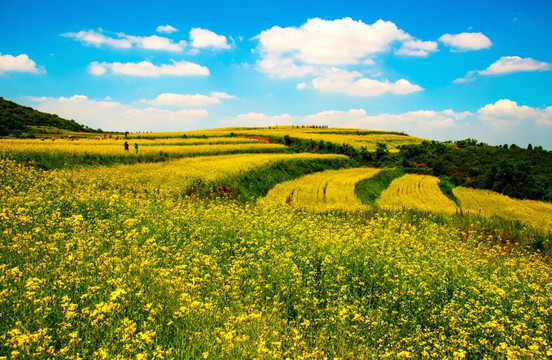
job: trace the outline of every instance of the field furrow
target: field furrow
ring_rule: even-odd
[[[138,152],[134,151],[134,141],[128,141],[130,146],[129,152],[124,150],[124,140],[100,140],[83,139],[76,141],[58,140],[54,141],[26,140],[5,140],[0,150],[0,157],[19,161],[32,162],[47,168],[60,168],[85,164],[110,164],[155,161],[170,158],[200,156],[204,155],[208,156],[234,154],[253,153],[285,153],[286,147],[280,144],[267,144],[259,142],[242,141],[238,143],[180,143],[164,144],[169,140],[164,139],[159,142],[148,140],[143,142],[137,141]],[[183,142],[184,138],[177,141]]]
[[[296,207],[318,210],[353,210],[365,207],[355,194],[355,185],[360,181],[374,175],[380,171],[380,169],[365,168],[352,168],[354,169],[330,170],[313,174],[307,175],[298,179],[279,184],[269,192],[262,202],[276,204],[290,204]]]
[[[399,210],[404,209],[411,209],[424,211],[439,212],[450,214],[456,213],[459,210],[455,203],[443,194],[438,185],[439,179],[435,177],[422,175],[408,174],[394,180],[387,189],[382,192],[381,197],[375,202],[379,207],[385,209]]]
[[[339,155],[305,154],[246,154],[197,157],[177,159],[163,162],[126,165],[119,165],[107,167],[91,167],[80,169],[69,169],[60,171],[62,176],[73,180],[76,185],[93,186],[104,188],[116,189],[120,192],[131,192],[137,194],[156,194],[172,196],[186,194],[199,188],[216,191],[218,186],[248,172],[276,163],[284,163],[292,161],[305,161],[348,160],[345,156]]]
[[[457,187],[452,190],[459,200],[463,211],[487,217],[499,217],[507,220],[524,222],[538,229],[552,231],[552,204],[538,201],[513,199],[507,196],[494,192],[486,190],[461,187]]]

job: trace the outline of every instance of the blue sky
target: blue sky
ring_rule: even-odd
[[[227,126],[253,126],[319,124],[331,126],[403,131],[416,136],[439,140],[455,140],[470,137],[493,144],[514,143],[525,147],[529,142],[552,150],[552,3],[548,1],[408,1],[287,1],[269,2],[247,1],[174,2],[117,1],[28,1],[10,2],[0,0],[0,96],[37,109],[58,114],[95,128],[123,131],[180,131]]]

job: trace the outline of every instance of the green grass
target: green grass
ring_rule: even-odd
[[[356,195],[361,199],[362,203],[374,207],[376,206],[376,200],[380,197],[382,192],[389,187],[390,184],[394,179],[404,175],[404,171],[400,168],[395,168],[393,169],[387,169],[383,170],[369,179],[366,179],[356,184],[355,191]]]
[[[232,190],[231,196],[243,200],[252,201],[267,194],[275,185],[281,182],[292,180],[311,173],[332,169],[338,169],[351,167],[356,164],[347,158],[340,159],[295,160],[283,161],[244,173],[225,182],[221,183],[222,187]],[[202,190],[193,190],[192,192],[204,193],[210,186],[205,186]],[[224,195],[228,195],[225,190],[218,192]]]
[[[455,203],[458,207],[462,207],[460,201],[453,192],[454,184],[450,182],[446,176],[440,176],[439,179],[439,184],[438,182],[439,187],[443,193],[445,195],[450,199],[455,202]]]

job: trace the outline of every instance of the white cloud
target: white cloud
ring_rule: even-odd
[[[271,77],[289,78],[290,77],[302,77],[314,73],[317,69],[316,67],[309,65],[297,65],[292,58],[287,58],[274,55],[267,55],[257,63],[257,69]]]
[[[127,35],[123,33],[117,33],[116,38],[105,35],[101,29],[97,31],[95,30],[81,31],[77,33],[68,33],[62,34],[62,36],[69,37],[81,42],[87,45],[91,45],[99,47],[104,45],[116,48],[127,49],[135,46],[138,48],[176,52],[181,52],[186,45],[186,41],[180,41],[176,43],[171,39],[155,35],[149,36],[139,36]]]
[[[299,28],[293,27],[282,28],[277,26],[265,31],[258,35],[260,51],[266,56],[287,56],[304,63],[322,65],[342,65],[357,64],[363,59],[372,54],[387,51],[391,43],[398,41],[410,40],[411,36],[399,29],[391,22],[379,20],[372,25],[365,24],[361,21],[354,21],[350,18],[328,21],[317,18],[309,20]]]
[[[77,33],[70,33],[72,32],[61,34],[65,37],[69,37],[82,42],[88,45],[93,45],[98,47],[102,45],[105,45],[116,48],[132,48],[132,42],[125,38],[115,38],[109,37],[100,32],[93,30],[89,30],[87,31],[81,31]]]
[[[420,56],[424,57],[428,56],[432,52],[438,51],[438,44],[433,41],[409,40],[404,41],[402,47],[396,51],[396,54],[403,55],[416,56]]]
[[[535,108],[524,105],[518,106],[517,102],[506,99],[502,99],[492,104],[488,104],[477,111],[481,120],[492,125],[496,128],[505,128],[514,126],[529,122],[544,125],[552,125],[552,105],[544,109]]]
[[[227,41],[226,37],[222,35],[218,35],[210,30],[198,28],[192,28],[190,32],[190,38],[192,42],[192,46],[198,48],[228,49],[231,48]]]
[[[501,58],[492,64],[485,70],[473,70],[468,72],[464,78],[454,80],[455,83],[461,83],[475,80],[476,75],[495,75],[519,72],[540,71],[546,71],[551,70],[552,64],[545,62],[535,60],[531,58],[523,58],[516,56],[506,56]]]
[[[237,100],[238,98],[237,96],[225,93],[226,92],[218,92],[214,91],[210,93],[211,96],[220,99],[232,99]]]
[[[179,30],[170,25],[162,25],[157,27],[156,31],[160,33],[164,33],[168,34],[179,31]]]
[[[149,107],[141,109],[113,101],[100,101],[89,99],[83,95],[75,95],[68,98],[63,97],[57,98],[50,97],[30,98],[38,110],[57,114],[63,118],[72,119],[93,128],[100,128],[104,130],[123,131],[158,131],[184,129],[191,126],[196,126],[209,115],[205,109],[197,109],[173,111]]]
[[[110,71],[113,73],[125,75],[147,77],[157,77],[161,75],[184,76],[198,75],[205,76],[209,76],[210,74],[208,68],[194,63],[183,61],[178,62],[174,61],[171,65],[165,64],[157,66],[147,61],[143,61],[138,63],[122,63],[118,62],[112,63],[101,62],[103,63],[94,62],[89,65],[89,73],[96,75],[102,75]]]
[[[97,62],[94,62],[90,64],[89,69],[89,73],[99,76],[100,75],[104,75],[107,71],[107,67],[105,64],[103,65]]]
[[[391,93],[403,95],[424,90],[420,86],[412,84],[405,79],[401,79],[395,82],[383,81],[368,78],[364,78],[362,74],[356,71],[351,71],[335,68],[331,68],[323,76],[312,79],[312,87],[320,91],[342,93],[352,96],[358,96],[365,97],[382,95],[386,93]]]
[[[43,68],[37,68],[36,63],[25,54],[21,54],[17,56],[7,55],[2,55],[0,52],[0,75],[4,74],[4,73],[9,71],[22,72],[27,72],[36,74],[45,72]]]
[[[359,65],[368,66],[375,65],[374,56],[379,53],[390,51],[395,43],[403,43],[395,54],[413,56],[426,56],[439,49],[435,41],[422,41],[414,38],[389,21],[378,20],[372,25],[346,18],[331,21],[315,18],[298,27],[289,27],[283,28],[276,26],[262,32],[255,38],[259,40],[257,50],[261,58],[257,61],[256,69],[270,77],[287,78],[295,77],[297,78],[312,77],[309,87],[306,82],[300,82],[297,86],[297,91],[310,88],[322,91],[342,93],[352,96],[375,96],[387,93],[406,94],[423,90],[420,86],[412,84],[403,78],[393,82],[365,78],[360,72],[347,70],[341,66]]]
[[[182,40],[178,43],[174,43],[173,40],[155,35],[144,37],[127,35],[121,34],[125,37],[139,48],[155,50],[160,50],[176,52],[181,52],[184,48],[186,46],[186,42]]]
[[[459,34],[445,34],[441,36],[438,40],[444,44],[450,47],[455,51],[464,51],[486,49],[491,47],[492,43],[490,39],[481,33],[461,33]]]
[[[490,65],[487,69],[477,72],[482,75],[489,75],[510,73],[528,71],[546,71],[551,69],[551,64],[546,62],[537,61],[531,58],[523,58],[516,56],[505,56],[507,57],[502,57],[494,63]]]
[[[212,104],[220,104],[220,100],[216,97],[213,97],[200,94],[188,94],[162,93],[155,99],[147,101],[150,104],[156,106],[204,106]]]
[[[516,102],[502,99],[493,104],[485,105],[475,113],[467,111],[459,112],[449,109],[441,111],[429,110],[418,110],[395,114],[386,113],[370,115],[363,109],[351,109],[347,111],[333,110],[324,111],[304,116],[296,116],[287,114],[270,116],[260,113],[250,113],[219,119],[219,126],[255,126],[292,125],[326,125],[334,127],[395,131],[408,133],[413,136],[443,141],[465,139],[469,137],[492,144],[500,144],[509,143],[541,145],[552,150],[552,142],[549,129],[552,129],[552,106],[542,109],[525,106],[519,106]]]

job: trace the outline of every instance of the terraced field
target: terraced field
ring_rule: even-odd
[[[380,169],[366,168],[353,168],[355,169],[333,170],[328,170],[323,172],[307,175],[298,179],[276,185],[261,202],[267,204],[291,204],[292,206],[314,210],[322,211],[331,210],[346,210],[351,211],[360,209],[366,207],[355,194],[355,185],[360,181],[374,175],[380,171]]]
[[[422,175],[408,174],[394,180],[388,188],[382,192],[381,196],[376,202],[379,207],[383,209],[390,209],[394,210],[411,209],[424,211],[439,212],[453,214],[459,211],[455,203],[443,194],[438,185],[439,179],[435,177]]]
[[[243,139],[234,142],[223,135],[230,130],[204,131],[214,137],[184,139],[182,134],[160,138],[139,139],[139,154],[123,153],[121,142],[115,147],[106,140],[44,143],[35,140],[18,149],[8,140],[0,149],[0,359],[357,359],[543,359],[552,357],[552,271],[549,258],[515,247],[505,252],[500,232],[473,230],[412,209],[444,213],[450,219],[459,209],[439,189],[437,177],[409,175],[394,179],[377,202],[377,209],[367,209],[355,195],[356,184],[363,180],[378,182],[378,193],[400,172],[363,168],[343,155],[269,153],[283,149]],[[549,226],[551,207],[545,204],[501,202],[492,195],[457,188],[453,191],[462,202],[462,208],[484,216],[529,214],[537,226]],[[112,157],[109,166],[87,162],[90,157],[97,160]],[[326,142],[333,136],[357,136],[349,131],[334,135],[328,129]],[[52,170],[40,164],[41,157],[54,161]],[[243,129],[261,135],[275,129]],[[189,150],[205,147],[208,157]],[[359,136],[399,136],[403,135],[363,133]],[[306,136],[320,129],[299,129]],[[228,154],[232,149],[242,149],[245,154]]]
[[[452,190],[456,197],[460,200],[462,211],[487,217],[499,217],[507,220],[523,222],[538,229],[542,229],[546,231],[552,231],[552,204],[538,201],[513,199],[504,195],[494,192],[486,190],[457,187]]]
[[[125,151],[123,146],[124,140],[114,140],[82,139],[73,141],[61,140],[4,140],[3,145],[0,149],[0,157],[8,158],[19,161],[33,162],[48,168],[54,167],[58,168],[86,163],[112,164],[117,163],[127,163],[151,161],[158,161],[165,158],[173,158],[197,156],[209,156],[230,154],[257,153],[282,153],[286,151],[286,146],[278,144],[267,144],[259,141],[248,139],[242,139],[232,142],[225,138],[215,138],[213,139],[167,139],[136,141],[138,145],[138,153],[134,152],[134,141],[128,140],[130,147],[129,151]]]
[[[93,186],[101,188],[117,189],[118,192],[130,192],[134,194],[166,196],[179,196],[188,194],[201,188],[203,192],[218,192],[218,186],[231,184],[233,180],[254,170],[277,164],[285,166],[291,162],[299,162],[306,165],[310,162],[324,162],[337,164],[348,160],[345,156],[302,153],[304,154],[249,154],[209,156],[177,159],[163,162],[126,165],[119,165],[108,167],[91,167],[83,169],[62,170],[60,176],[72,179],[76,186],[82,185],[86,187]],[[229,192],[233,189],[225,189],[221,191]]]
[[[391,152],[397,152],[400,145],[413,144],[421,143],[424,139],[405,135],[396,132],[374,131],[352,131],[351,129],[329,128],[319,128],[283,126],[271,128],[239,128],[237,127],[192,131],[184,133],[162,133],[136,134],[130,136],[149,137],[157,137],[180,136],[186,135],[193,136],[221,137],[231,135],[229,134],[252,136],[272,136],[282,138],[286,135],[296,138],[332,142],[340,145],[345,144],[352,146],[358,150],[364,147],[369,151],[375,151],[378,143],[385,143]]]

